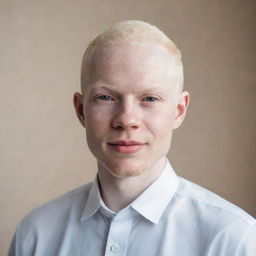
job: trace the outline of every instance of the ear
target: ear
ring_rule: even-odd
[[[76,114],[79,120],[83,127],[84,126],[85,128],[85,120],[83,110],[84,110],[83,97],[80,93],[76,92],[73,97],[73,103],[75,108]]]
[[[187,91],[183,91],[181,94],[177,104],[175,117],[174,122],[173,129],[177,129],[180,126],[184,119],[188,108],[189,104],[190,97],[188,92]]]

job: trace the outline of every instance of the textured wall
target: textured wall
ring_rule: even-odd
[[[176,132],[169,156],[178,174],[183,176],[212,190],[256,216],[255,155],[256,143],[255,133],[256,119],[255,111],[256,101],[256,14],[256,0],[188,0],[180,1],[132,0],[128,1],[112,0],[48,0],[40,1],[0,0],[0,112],[0,166],[0,255],[5,255],[16,226],[23,216],[33,208],[57,196],[94,178],[96,172],[94,160],[87,148],[84,131],[76,119],[72,104],[72,95],[79,87],[79,73],[81,56],[87,43],[108,25],[121,20],[132,19],[141,19],[155,24],[169,35],[182,50],[185,69],[185,87],[191,94],[191,103],[187,118],[181,128]]]

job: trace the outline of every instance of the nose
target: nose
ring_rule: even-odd
[[[122,102],[119,104],[118,104],[115,115],[113,117],[112,122],[112,126],[113,128],[122,130],[135,129],[139,128],[141,124],[141,116],[140,112],[138,108],[136,108],[136,103],[135,103],[131,101],[125,101],[127,102]]]

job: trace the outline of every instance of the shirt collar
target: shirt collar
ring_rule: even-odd
[[[131,203],[132,207],[143,216],[150,221],[156,224],[158,223],[163,213],[176,191],[178,186],[179,182],[178,178],[170,163],[167,158],[167,162],[165,168],[162,173],[144,192]]]
[[[81,217],[81,221],[85,220],[86,219],[95,214],[100,207],[101,205],[101,201],[102,201],[99,189],[97,178],[97,175],[96,177],[90,188],[86,204]]]
[[[138,197],[133,201],[130,205],[133,209],[150,221],[156,224],[160,219],[167,205],[172,198],[178,186],[179,182],[176,174],[171,165],[167,159],[165,168],[159,177]],[[101,197],[97,177],[97,175],[90,189],[87,201],[83,212],[81,217],[81,221],[86,219],[93,215],[97,212],[99,208],[103,207],[104,209],[108,209],[105,205]]]

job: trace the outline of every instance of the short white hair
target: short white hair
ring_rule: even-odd
[[[119,22],[111,26],[105,31],[96,37],[89,45],[85,51],[82,62],[81,69],[81,91],[84,92],[84,89],[89,72],[90,59],[96,49],[101,47],[108,46],[113,44],[127,42],[128,44],[140,42],[145,42],[155,44],[159,44],[165,47],[170,53],[176,62],[178,67],[178,71],[180,79],[179,84],[181,91],[183,87],[183,72],[182,57],[180,51],[177,47],[165,33],[164,33],[155,26],[143,21],[135,20],[129,20],[127,21]]]

